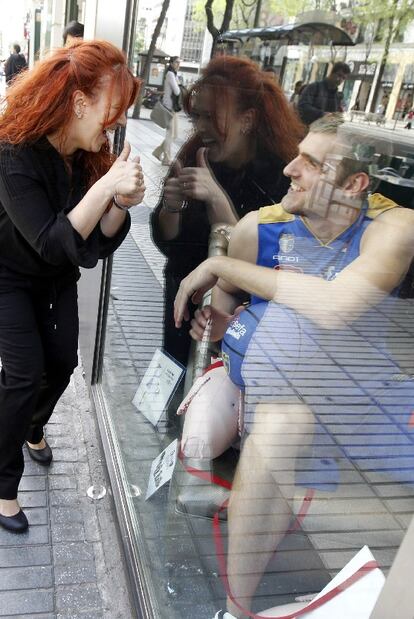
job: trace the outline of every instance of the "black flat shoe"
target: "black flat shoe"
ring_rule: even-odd
[[[48,466],[51,462],[53,458],[53,454],[50,447],[46,442],[46,446],[42,449],[34,449],[29,446],[26,440],[26,446],[29,454],[32,459],[37,462],[43,465]]]
[[[29,524],[26,516],[21,509],[18,513],[12,516],[5,516],[0,514],[0,526],[9,531],[15,533],[21,533],[25,532],[28,528]]]

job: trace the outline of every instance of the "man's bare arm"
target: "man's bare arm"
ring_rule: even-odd
[[[212,290],[211,304],[197,310],[191,323],[190,336],[196,340],[201,340],[208,321],[212,320],[210,335],[211,342],[221,340],[234,315],[235,311],[246,299],[246,292],[220,278]],[[252,212],[239,221],[232,231],[228,249],[228,256],[255,263],[257,254],[257,212]]]
[[[214,285],[219,278],[233,286],[260,297],[282,303],[306,316],[325,328],[337,328],[356,319],[363,311],[376,304],[387,295],[400,283],[408,269],[414,254],[414,213],[406,209],[394,209],[381,215],[369,225],[361,240],[361,254],[332,281],[327,281],[317,277],[261,267],[228,257],[214,257],[204,262],[183,281],[176,299],[176,307],[175,316],[177,325],[181,324],[182,317],[186,315],[186,305],[189,297],[194,296],[196,301],[201,293]]]
[[[361,240],[360,256],[350,263],[332,282],[310,276],[300,275],[297,284],[290,275],[295,275],[281,271],[273,297],[273,300],[291,307],[326,328],[338,328],[357,319],[368,308],[376,305],[399,285],[408,270],[414,255],[414,213],[408,209],[398,208],[383,213],[368,226]]]
[[[258,251],[258,212],[254,211],[242,218],[234,228],[231,235],[227,255],[228,257],[244,261],[252,264],[256,263]],[[219,279],[212,293],[211,305],[220,310],[227,313],[232,314],[237,306],[241,304],[245,299],[245,290],[222,279]]]

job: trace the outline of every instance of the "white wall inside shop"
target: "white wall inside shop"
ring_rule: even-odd
[[[121,48],[123,45],[123,39],[126,8],[126,0],[117,0],[116,4],[111,0],[87,0],[85,7],[85,39],[91,39],[93,38],[104,39],[111,42]]]
[[[50,50],[63,46],[63,31],[65,24],[66,0],[45,0],[40,14],[41,22],[40,55],[41,58]],[[33,21],[31,37],[34,41],[34,23]]]
[[[51,20],[51,27],[50,46],[53,50],[53,48],[60,47],[63,43],[63,30],[65,26],[65,18],[66,0],[54,0],[52,7]]]
[[[95,37],[96,21],[98,0],[87,0],[85,5],[84,18],[84,35],[85,39],[92,39]]]

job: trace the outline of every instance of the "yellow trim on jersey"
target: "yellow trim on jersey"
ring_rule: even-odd
[[[374,193],[368,197],[368,204],[367,217],[373,219],[382,213],[386,211],[400,206],[392,200],[386,197],[379,193]]]
[[[281,204],[277,204],[268,206],[261,207],[258,212],[258,223],[261,224],[281,223],[294,221],[296,217],[292,214],[286,212]],[[372,219],[386,211],[399,206],[399,205],[392,200],[378,193],[374,193],[368,197],[368,205],[367,216]]]
[[[281,204],[277,204],[259,208],[258,215],[258,224],[266,224],[288,222],[295,220],[295,215],[287,213],[283,208]]]

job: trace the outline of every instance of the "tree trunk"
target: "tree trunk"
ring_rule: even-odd
[[[214,0],[206,0],[205,6],[205,10],[207,21],[207,28],[212,36],[213,37],[212,54],[213,57],[216,42],[219,36],[224,32],[229,29],[232,17],[233,9],[235,0],[226,0],[226,6],[222,22],[220,29],[217,28],[214,23],[214,15],[212,7]]]
[[[214,16],[212,7],[214,0],[207,0],[205,6],[205,10],[207,22],[207,28],[213,38],[213,47],[214,49],[215,42],[220,33],[219,29],[215,26],[214,21]]]
[[[255,28],[259,27],[260,18],[261,16],[262,0],[257,0],[256,10],[255,14],[254,23],[253,27]]]
[[[157,41],[169,7],[170,0],[163,0],[161,11],[156,24],[146,58],[146,60],[141,69],[140,77],[143,79],[143,86],[134,108],[132,118],[137,119],[139,118],[142,101],[144,94],[145,88],[144,88],[148,81],[149,77],[151,64]]]

